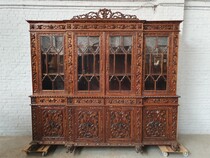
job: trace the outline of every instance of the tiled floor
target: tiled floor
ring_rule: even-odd
[[[89,147],[77,148],[75,152],[71,154],[70,153],[66,153],[66,148],[63,146],[57,146],[55,150],[50,152],[46,157],[55,158],[111,158],[162,158],[164,157],[157,146],[148,146],[144,148],[144,154],[136,153],[134,148],[130,148],[124,147],[123,148],[117,147],[99,147],[101,148]],[[31,136],[26,136],[10,137],[6,136],[8,137],[0,137],[0,158],[37,158],[42,156],[38,153],[26,155],[25,153],[21,151],[31,140]],[[179,138],[179,142],[189,149],[190,153],[189,158],[210,158],[210,135],[180,135]],[[169,158],[180,158],[185,157],[181,154],[171,154],[170,153]]]

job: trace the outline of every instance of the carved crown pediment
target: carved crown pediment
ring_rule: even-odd
[[[89,12],[89,13],[76,16],[75,16],[70,20],[87,20],[92,19],[96,20],[99,19],[97,20],[101,20],[105,19],[103,20],[116,19],[121,19],[136,20],[140,20],[135,16],[137,15],[130,15],[124,14],[120,12],[113,12],[109,9],[103,8],[105,9],[101,9],[97,12]]]

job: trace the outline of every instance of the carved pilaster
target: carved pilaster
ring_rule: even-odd
[[[143,34],[144,33],[141,32],[137,33],[137,42],[136,46],[137,44],[136,60],[136,94],[139,95],[141,94],[142,88],[142,55],[143,39]]]
[[[37,38],[35,33],[31,33],[30,35],[31,45],[31,54],[32,70],[32,80],[33,88],[33,92],[36,93],[38,92],[38,65],[37,61],[38,63],[37,58],[38,60],[37,55],[37,48],[36,44]]]
[[[68,78],[70,80],[66,81],[68,80],[64,80],[68,83],[65,84],[68,86],[68,90],[70,93],[71,94],[72,94],[74,89],[73,86],[73,79],[74,73],[73,58],[73,42],[72,44],[73,40],[72,34],[71,32],[67,32],[67,53],[66,58],[68,58],[64,61],[67,61],[66,66]]]
[[[171,129],[172,127],[171,133],[171,137],[172,139],[176,139],[177,135],[177,107],[173,107],[175,108],[172,108],[172,125]]]
[[[170,63],[170,85],[169,87],[170,93],[175,94],[176,94],[176,90],[177,76],[177,69],[178,53],[178,43],[179,45],[178,36],[179,38],[178,31],[176,34],[176,31],[173,35],[173,51],[170,53],[172,53],[171,57],[172,55]]]

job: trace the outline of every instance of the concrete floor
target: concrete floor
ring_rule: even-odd
[[[55,158],[142,158],[163,158],[163,156],[157,146],[148,146],[144,148],[144,154],[136,153],[134,148],[130,148],[122,147],[124,148],[115,147],[111,148],[107,147],[102,148],[86,147],[77,149],[75,153],[74,154],[66,153],[66,148],[63,146],[58,146],[55,150],[50,152],[46,157]],[[17,137],[0,137],[0,158],[36,158],[41,157],[41,154],[37,153],[27,155],[23,152],[21,150],[31,141],[31,137],[29,136],[19,136]],[[189,158],[210,158],[210,135],[180,135],[179,138],[179,142],[189,149],[190,153]],[[171,154],[170,153],[169,158],[182,158],[185,157],[181,154]]]

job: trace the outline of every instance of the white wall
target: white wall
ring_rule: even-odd
[[[32,94],[32,88],[30,58],[29,28],[26,20],[57,20],[70,19],[75,15],[83,14],[92,11],[96,11],[101,8],[107,8],[127,14],[136,14],[140,19],[149,20],[182,20],[184,15],[184,23],[183,34],[181,31],[181,45],[179,59],[178,94],[182,96],[180,100],[179,123],[179,133],[210,133],[210,127],[206,126],[210,123],[210,118],[206,114],[210,113],[210,108],[207,104],[209,101],[208,96],[210,92],[207,87],[209,75],[208,59],[210,56],[208,52],[210,45],[208,43],[208,25],[201,25],[208,22],[209,10],[195,10],[190,7],[184,7],[184,0],[160,0],[137,2],[79,2],[55,1],[51,2],[47,1],[28,1],[30,0],[10,2],[6,0],[0,2],[0,68],[0,135],[31,135],[31,126],[30,99],[27,97]],[[188,2],[187,5],[202,4],[198,2]],[[201,19],[199,15],[203,16]],[[197,33],[198,30],[201,34]],[[203,32],[205,29],[207,32]]]
[[[178,94],[182,96],[179,102],[181,106],[179,112],[179,132],[182,133],[210,134],[210,2],[196,2],[188,1],[185,4],[183,28],[182,37],[180,42],[181,46],[179,54]]]

